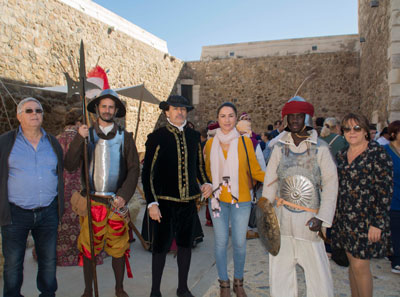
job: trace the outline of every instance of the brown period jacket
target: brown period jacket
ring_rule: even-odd
[[[100,129],[98,123],[95,123],[91,129],[94,129],[99,137],[106,140],[111,139],[116,135],[118,129],[123,129],[124,133],[124,156],[126,172],[126,177],[122,185],[117,191],[116,195],[120,196],[127,202],[130,200],[134,193],[136,188],[140,172],[139,159],[136,146],[133,139],[132,133],[128,132],[124,129],[120,127],[115,123],[113,128],[106,136]],[[84,139],[78,132],[70,145],[69,149],[65,156],[64,163],[65,170],[73,171],[83,164]]]

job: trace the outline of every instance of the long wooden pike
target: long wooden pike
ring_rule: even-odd
[[[88,154],[88,138],[86,138],[84,144],[84,168],[86,188],[86,194],[88,214],[88,221],[90,244],[91,260],[93,273],[93,277],[95,297],[99,296],[98,290],[98,286],[96,268],[96,264],[94,246],[94,236],[92,223],[91,206],[90,188],[89,179]],[[79,81],[79,92],[81,97],[82,103],[83,120],[83,124],[89,125],[89,119],[86,107],[85,85],[86,77],[85,60],[84,45],[83,40],[81,40],[80,51]]]

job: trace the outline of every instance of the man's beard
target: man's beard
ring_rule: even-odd
[[[109,113],[105,113],[105,115],[110,115],[111,117],[112,118],[108,119],[103,118],[103,117],[100,113],[99,116],[102,121],[110,123],[113,122],[114,118],[114,116],[113,116]]]

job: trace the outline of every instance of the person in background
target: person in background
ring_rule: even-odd
[[[24,277],[23,266],[28,234],[32,233],[37,254],[38,268],[36,283],[41,296],[54,296],[57,289],[56,268],[57,256],[56,252],[57,240],[57,229],[64,210],[63,157],[63,151],[57,139],[42,128],[43,116],[43,108],[40,102],[31,96],[19,102],[17,109],[17,118],[20,124],[19,128],[0,135],[0,222],[2,238],[2,247],[4,259],[3,288],[3,297],[21,296],[21,289]]]
[[[390,136],[390,143],[384,146],[384,147],[392,159],[393,165],[393,180],[394,184],[392,200],[390,208],[390,221],[391,237],[393,250],[393,254],[394,255],[390,256],[392,272],[400,275],[400,121],[398,120],[389,124],[388,128],[388,132]]]
[[[274,122],[274,129],[271,133],[270,131],[271,140],[272,139],[279,135],[284,129],[284,125],[282,120],[278,120]]]
[[[261,140],[259,142],[260,147],[262,151],[264,151],[266,147],[266,143],[268,143],[269,139],[268,141],[269,132],[262,132],[261,135]]]
[[[253,146],[256,156],[258,162],[260,166],[262,171],[265,171],[266,167],[265,162],[261,148],[261,147],[258,141],[254,140],[255,139],[250,137],[253,133],[251,127],[251,122],[247,120],[239,120],[236,126],[236,130],[238,131],[240,135],[246,136],[252,140]]]
[[[272,132],[274,130],[274,126],[271,124],[270,123],[267,127],[267,132],[268,134]]]
[[[216,130],[216,129],[220,127],[219,126],[218,122],[212,121],[211,120],[207,127],[207,139],[209,139],[215,136]]]
[[[249,181],[250,172],[249,165],[251,169],[252,179],[262,182],[265,175],[258,164],[255,154],[252,141],[247,137],[241,137],[235,127],[237,119],[237,109],[233,103],[225,102],[217,109],[217,117],[220,128],[217,129],[215,136],[207,141],[205,148],[206,173],[212,181],[214,191],[213,196],[209,201],[209,207],[213,212],[212,220],[213,220],[215,247],[215,254],[220,286],[220,297],[230,297],[230,282],[227,270],[227,258],[230,224],[231,226],[234,269],[234,275],[233,288],[238,297],[247,297],[243,285],[243,280],[246,251],[246,234],[251,208],[251,199],[250,190],[252,186]]]
[[[332,155],[335,162],[336,162],[336,156],[339,151],[347,147],[347,143],[344,138],[341,134],[340,123],[335,117],[330,117],[325,119],[320,135],[321,139],[328,143],[330,151]],[[331,228],[327,228],[326,233],[326,237],[328,240],[328,242],[325,242],[325,248],[328,256],[330,259],[332,252],[331,245],[328,243],[331,238]]]
[[[250,115],[248,113],[244,112],[243,112],[239,118],[239,121],[244,120],[250,122],[250,126],[252,121],[252,120]],[[260,135],[256,134],[255,132],[251,131],[250,138],[253,142],[254,143],[258,143],[258,142],[261,138],[260,139]]]
[[[268,141],[266,143],[264,151],[263,149],[263,154],[266,166],[267,166],[272,150],[272,146],[270,146],[270,143],[272,139],[272,135],[270,134],[269,133],[267,137]]]
[[[336,158],[336,154],[347,146],[345,139],[341,136],[340,123],[337,119],[333,117],[330,117],[325,119],[322,130],[321,129],[320,138],[323,140],[328,143],[331,152],[334,159]]]
[[[390,143],[390,136],[388,132],[388,127],[385,127],[380,134],[378,139],[376,141],[381,145],[386,145]]]
[[[375,141],[370,141],[369,126],[367,118],[360,114],[349,113],[342,120],[342,129],[349,147],[337,153],[337,162],[339,181],[339,192],[336,212],[331,233],[332,243],[332,249],[344,249],[349,260],[349,277],[352,296],[371,297],[373,292],[373,281],[370,269],[370,259],[387,256],[391,252],[389,216],[390,205],[393,192],[392,179],[393,165],[390,157],[384,148]]]
[[[69,173],[68,171],[64,171],[63,175],[64,181],[64,195],[65,211],[63,215],[58,229],[57,250],[57,266],[74,266],[78,265],[79,259],[79,251],[77,248],[77,240],[80,231],[79,216],[72,211],[70,202],[72,193],[81,189],[81,170],[79,167],[75,172]],[[82,117],[82,108],[73,108],[65,114],[64,131],[56,136],[63,150],[64,156],[81,123]]]
[[[319,118],[316,118],[315,123],[315,130],[317,131],[318,135],[319,136],[320,136],[321,130],[322,130],[325,119],[326,118],[321,117],[317,117]]]
[[[371,140],[376,140],[377,138],[377,128],[376,124],[370,124],[369,126],[370,136]]]
[[[205,128],[201,130],[200,133],[200,137],[201,145],[202,149],[203,149],[207,140],[207,133],[208,129],[206,128]]]

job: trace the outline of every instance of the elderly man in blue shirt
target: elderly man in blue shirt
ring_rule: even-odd
[[[17,118],[20,124],[18,129],[4,133],[0,137],[0,222],[2,238],[2,246],[4,258],[4,280],[3,297],[20,297],[23,278],[23,265],[27,239],[30,230],[35,243],[38,260],[37,286],[41,296],[54,296],[57,289],[56,270],[56,248],[58,223],[64,209],[63,188],[63,153],[60,145],[54,136],[47,134],[41,126],[43,121],[43,107],[37,99],[30,97],[22,100],[17,106]]]

